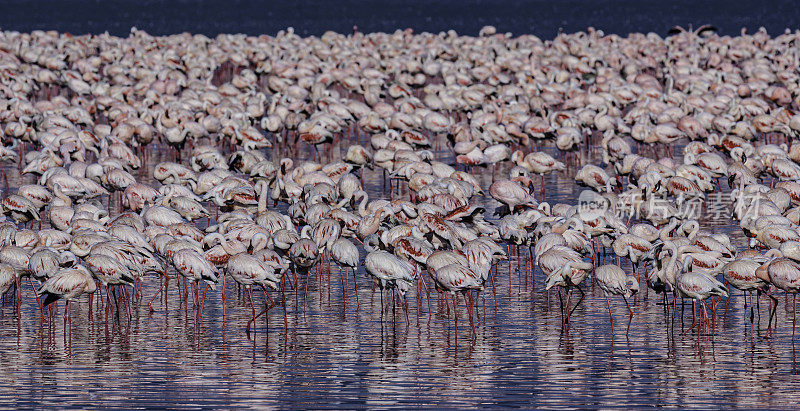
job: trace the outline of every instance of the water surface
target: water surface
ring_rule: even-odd
[[[273,2],[245,0],[200,0],[194,1],[146,0],[133,1],[121,0],[7,0],[0,4],[0,27],[6,30],[29,31],[35,29],[67,31],[75,34],[108,32],[125,36],[133,25],[152,34],[171,34],[184,31],[214,35],[221,33],[274,34],[290,25],[301,35],[320,35],[328,30],[349,34],[355,24],[363,32],[383,31],[390,32],[408,27],[418,31],[438,32],[452,29],[462,34],[476,35],[483,25],[495,25],[500,31],[518,34],[531,33],[546,39],[552,38],[561,30],[568,32],[583,30],[590,26],[620,35],[652,31],[664,35],[674,25],[698,27],[703,24],[714,24],[725,34],[736,35],[743,26],[753,31],[763,26],[773,35],[782,33],[784,29],[800,27],[800,15],[796,10],[796,2],[785,0],[755,2],[740,0],[669,1],[643,0],[523,0],[519,1],[497,0],[387,0],[379,1],[345,0],[340,1],[308,0]]]

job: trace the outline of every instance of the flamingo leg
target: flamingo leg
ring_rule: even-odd
[[[557,293],[559,300],[559,304],[562,322],[562,327],[565,321],[564,316],[565,312],[564,307],[564,301],[563,301],[561,289],[557,289]]]
[[[265,308],[257,314],[254,314],[252,319],[248,322],[246,330],[249,336],[249,331],[251,323],[252,324],[254,324],[255,320],[265,314],[267,314],[270,309],[276,305],[278,304],[273,302],[272,303],[271,297],[270,299],[264,290],[264,296],[271,301],[269,305],[266,304],[266,299],[265,302]]]
[[[381,299],[380,308],[380,314],[381,330],[383,330],[383,322],[384,304],[383,291],[383,287],[381,287],[380,290],[380,301]]]
[[[392,322],[393,330],[395,329],[396,323],[396,312],[395,307],[397,295],[396,297],[396,289],[392,287],[391,291],[392,303]]]
[[[773,319],[775,315],[777,308],[778,300],[774,296],[767,292],[767,296],[772,300],[771,308],[770,306],[770,312],[768,325],[767,329],[770,330],[772,326]]]
[[[345,276],[343,268],[340,265],[338,268],[340,279],[340,283],[342,290],[342,298],[344,306],[343,310],[347,310],[346,309],[347,289]]]
[[[310,281],[310,272],[309,270],[306,274],[306,279],[304,286],[304,291],[303,304],[304,312],[307,305],[308,286]]]
[[[124,286],[125,285],[119,285],[119,287],[122,287],[123,301],[125,304],[126,309],[128,316],[128,321],[132,320],[131,319],[131,313],[130,296],[127,290]]]
[[[570,325],[571,317],[572,310],[570,309],[571,305],[571,301],[572,291],[570,288],[567,288],[566,297],[565,311],[565,315],[566,323],[565,321],[566,328],[568,331]]]
[[[40,310],[43,310],[43,308],[40,297],[39,296],[37,293],[31,277],[27,277],[29,278],[29,282],[35,296],[38,304],[40,308]],[[91,303],[90,306],[91,308]]]
[[[695,300],[692,300],[692,307],[693,321],[691,326],[686,330],[681,334],[684,335],[694,328],[697,323],[696,316],[696,304]]]
[[[445,295],[443,299],[444,300],[446,311],[446,316],[448,319],[448,331],[449,329],[449,321],[450,311],[448,298]],[[440,291],[438,294],[438,299],[439,303],[441,303],[443,294]]]
[[[703,310],[704,324],[706,328],[706,330],[710,330],[709,316],[708,318],[707,307],[705,300],[701,300],[701,306]],[[698,330],[699,332],[699,327]]]
[[[469,313],[470,324],[472,329],[472,335],[473,341],[476,337],[475,324],[474,316],[473,318],[474,303],[472,298],[472,294],[468,291],[467,292],[467,306]]]
[[[457,339],[458,337],[458,321],[457,300],[457,294],[453,293],[453,302],[454,306],[453,313],[454,311],[455,329],[455,347],[457,351],[458,345]]]
[[[540,174],[541,186],[540,195],[541,193],[541,201],[544,202],[545,200],[545,191],[544,174]]]
[[[398,298],[401,298],[401,305],[406,317],[406,322],[407,328],[410,323],[408,312],[408,303],[406,299],[406,296],[403,294],[402,296],[398,296]]]
[[[65,303],[64,318],[64,332],[66,336],[67,330],[69,314],[69,311],[70,303],[68,299]]]
[[[152,305],[152,302],[161,294],[164,289],[164,282],[163,277],[159,288],[159,289],[155,295],[151,298],[148,303],[148,307],[151,313],[155,311]]]
[[[489,276],[492,287],[492,291],[495,309],[497,308],[496,291],[495,281],[494,279],[494,275],[490,270]],[[495,267],[495,273],[496,271],[496,265]]]
[[[623,295],[622,297],[624,301],[625,302],[630,314],[630,316],[633,316],[634,314],[634,312],[627,300],[627,298]]]
[[[351,268],[353,269],[353,278],[354,290],[354,294],[356,298],[356,308],[358,309],[360,305],[359,301],[358,290],[356,274],[355,268]]]
[[[267,305],[274,306],[273,300],[271,298],[267,293],[265,288],[262,285],[262,291],[264,298],[265,304],[265,308]]]
[[[15,276],[16,294],[17,312],[18,316],[20,314],[21,306],[21,278],[20,274]]]
[[[211,287],[207,284],[203,292],[203,294],[200,306],[200,318],[202,319],[204,304],[206,297],[207,290]]]
[[[281,280],[279,288],[281,297],[280,303],[283,309],[284,327],[285,335],[288,336],[288,322],[286,310],[285,282]],[[287,278],[285,271],[282,275],[282,278]]]
[[[256,316],[255,310],[253,302],[252,290],[252,286],[246,286],[246,289],[248,293],[249,300],[252,316],[252,320],[250,321],[254,323]],[[248,323],[248,325],[246,329],[246,333],[247,333],[249,337],[249,327],[250,323]]]
[[[193,304],[193,308],[196,310],[195,315],[199,314],[200,302],[199,285],[199,281],[194,281],[192,285],[194,297]]]
[[[424,288],[425,293],[427,297],[428,313],[432,312],[430,301],[430,292],[428,288],[427,284],[423,276],[421,274],[420,276],[421,284]]]
[[[580,297],[578,301],[574,307],[570,310],[568,318],[571,318],[572,313],[573,313],[584,299],[585,298],[585,294],[581,288],[577,286],[574,287],[580,292]]]

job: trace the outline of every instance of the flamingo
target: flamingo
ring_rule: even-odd
[[[39,295],[44,296],[42,303],[42,307],[47,307],[60,299],[64,299],[66,303],[64,318],[65,325],[71,321],[69,303],[84,294],[93,294],[96,290],[96,284],[89,271],[84,267],[79,265],[73,268],[64,268],[60,269],[51,275],[41,286],[37,292]]]
[[[793,294],[793,303],[796,308],[796,295],[800,290],[800,264],[786,257],[774,257],[756,269],[755,273],[758,279],[767,282],[788,293]],[[769,320],[770,326],[777,307],[777,300],[773,299],[775,305],[770,314]],[[793,339],[795,334],[796,322],[796,316],[793,315]]]
[[[13,268],[7,264],[0,263],[0,296],[4,296],[11,288],[15,284],[16,278]]]
[[[32,220],[40,221],[39,211],[33,203],[28,199],[22,196],[16,194],[12,194],[2,200],[1,204],[3,213],[11,217],[18,223],[26,223]]]
[[[617,237],[612,244],[612,248],[618,259],[618,264],[620,264],[619,257],[627,257],[630,259],[636,270],[637,278],[638,276],[638,265],[640,260],[649,253],[653,246],[654,245],[645,239],[630,233],[626,233]]]
[[[456,293],[462,293],[467,304],[472,332],[474,339],[475,333],[472,311],[472,300],[471,296],[468,292],[471,290],[483,290],[483,285],[480,276],[467,267],[459,264],[449,264],[430,272],[437,291],[442,292],[442,291],[451,293],[453,297],[456,341],[457,346],[457,332],[458,334],[457,321],[458,317],[457,312],[457,300]]]
[[[303,237],[289,247],[289,256],[293,263],[301,270],[306,271],[315,265],[319,258],[318,246],[310,238]]]
[[[569,320],[572,313],[577,307],[583,299],[585,294],[579,285],[587,277],[589,270],[593,269],[593,264],[583,261],[578,253],[571,249],[564,246],[560,246],[556,245],[546,251],[539,257],[538,262],[539,265],[546,276],[545,289],[548,290],[557,285],[567,289],[567,301],[563,309],[562,315],[565,324],[569,324]],[[570,303],[571,287],[576,287],[581,294],[581,297],[575,307],[570,310]]]
[[[274,304],[267,295],[266,288],[277,290],[280,281],[280,277],[276,275],[274,267],[270,266],[256,256],[244,253],[240,253],[233,256],[228,260],[225,271],[228,274],[238,283],[246,287],[250,298],[251,311],[253,316],[247,326],[246,330],[249,335],[250,325],[255,322],[256,318],[269,310]],[[265,310],[257,316],[253,307],[252,286],[257,285],[261,287],[264,294],[265,304]],[[267,306],[267,300],[271,303]]]
[[[110,304],[108,297],[108,291],[110,286],[128,285],[132,286],[135,280],[135,274],[123,263],[107,255],[101,254],[91,254],[84,259],[86,266],[95,278],[99,280],[101,284],[106,286],[107,301],[107,308]],[[130,306],[127,304],[128,314],[130,317]]]
[[[623,270],[618,265],[607,264],[595,268],[594,277],[597,281],[599,287],[604,291],[613,333],[613,316],[611,312],[610,303],[608,297],[609,294],[622,296],[632,317],[634,313],[627,300],[638,292],[639,288],[639,284],[635,277],[627,276]]]
[[[513,212],[516,207],[523,205],[529,206],[534,208],[538,206],[538,202],[532,197],[528,191],[517,182],[509,180],[498,180],[490,186],[489,191],[492,197],[498,201],[504,204],[509,208],[509,212]]]
[[[222,266],[228,263],[231,257],[247,252],[247,247],[241,242],[233,239],[229,241],[226,237],[219,233],[210,233],[203,238],[203,244],[213,244],[216,240],[220,243],[203,252],[204,258],[216,266]],[[221,294],[223,305],[223,317],[225,313],[225,303],[226,299],[225,288],[225,274],[221,275]]]
[[[697,271],[689,271],[693,260],[691,256],[686,256],[683,261],[683,268],[676,278],[676,287],[681,295],[693,299],[693,318],[694,316],[694,306],[696,301],[700,302],[703,308],[703,314],[707,321],[707,313],[705,300],[712,296],[729,297],[727,288],[713,277],[703,272]],[[693,328],[696,324],[696,319],[687,331],[687,332]]]
[[[616,178],[610,176],[598,166],[587,164],[578,171],[575,176],[575,180],[579,183],[590,187],[597,191],[603,191],[612,192],[611,188],[618,185]]]
[[[0,249],[0,263],[6,264],[10,266],[14,269],[16,278],[17,306],[19,307],[21,303],[21,278],[30,275],[29,267],[31,254],[23,248],[13,245],[6,245]]]
[[[364,262],[364,266],[367,272],[381,291],[381,310],[383,313],[383,290],[387,288],[398,291],[403,298],[415,280],[412,275],[414,267],[409,263],[400,259],[387,251],[377,249],[378,240],[377,236],[372,236],[364,240],[364,246],[367,252]]]
[[[345,238],[340,237],[333,242],[330,247],[331,258],[340,268],[340,270],[344,269],[345,272],[342,281],[343,292],[346,297],[347,289],[347,270],[353,270],[354,276],[354,286],[357,287],[355,275],[356,268],[359,262],[359,254],[358,249],[353,242]],[[356,299],[357,297],[357,288],[356,289]]]
[[[769,288],[769,282],[759,278],[756,274],[757,269],[762,265],[755,260],[748,258],[738,258],[727,263],[721,268],[723,278],[727,284],[746,293],[754,291],[758,291],[758,293],[767,292]],[[754,317],[753,311],[751,306],[750,320],[753,321]],[[746,309],[746,299],[745,301],[745,311]]]
[[[541,152],[529,153],[528,155],[522,156],[522,152],[518,151],[513,153],[512,154],[512,161],[534,173],[539,174],[541,179],[541,191],[542,201],[544,201],[544,175],[551,172],[564,170],[567,167],[561,162],[556,160],[547,153]]]
[[[217,269],[196,250],[188,249],[182,249],[175,252],[172,257],[172,263],[178,273],[193,283],[194,289],[194,301],[197,306],[199,298],[197,286],[200,281],[204,281],[207,285],[206,289],[203,293],[203,301],[199,303],[199,318],[201,318],[206,292],[209,287],[215,289],[218,280]]]

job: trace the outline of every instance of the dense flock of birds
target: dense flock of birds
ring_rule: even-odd
[[[770,297],[770,328],[779,290],[796,295],[800,288],[800,144],[790,144],[800,129],[800,33],[719,36],[708,26],[694,32],[678,29],[665,38],[655,34],[608,35],[592,29],[544,41],[532,35],[512,36],[486,26],[477,37],[406,32],[299,37],[290,29],[272,37],[180,35],[156,37],[135,29],[127,36],[0,32],[0,159],[32,184],[4,188],[0,229],[0,290],[17,301],[32,289],[45,317],[57,300],[66,300],[65,321],[69,319],[69,301],[104,290],[107,304],[143,304],[142,277],[159,276],[162,285],[148,301],[169,296],[169,281],[178,278],[178,295],[186,299],[191,285],[198,319],[209,287],[224,295],[232,280],[248,293],[254,322],[252,287],[263,290],[265,310],[286,304],[285,293],[332,262],[343,268],[343,293],[349,292],[349,274],[362,266],[382,295],[386,288],[403,309],[406,293],[451,295],[454,313],[461,295],[471,311],[481,291],[493,289],[498,264],[516,252],[544,274],[546,290],[559,287],[565,326],[573,310],[569,296],[588,282],[628,301],[643,286],[663,294],[665,307],[678,305],[677,296],[700,303],[702,318],[734,289]],[[704,201],[726,183],[732,190],[733,216],[751,243],[736,248],[728,235],[704,230],[696,217],[680,212],[687,203]],[[548,203],[544,174],[569,173],[586,189],[581,204]],[[390,187],[390,198],[370,198],[363,184],[364,168],[381,170]],[[566,168],[565,163],[598,146],[603,162]],[[167,147],[173,160],[140,170],[156,147]],[[346,141],[344,155],[329,154],[328,143]],[[300,161],[298,148],[313,146],[314,160]],[[410,196],[394,196],[394,185],[406,185]],[[477,177],[492,172],[492,184],[482,187]],[[499,205],[488,213],[478,202]],[[695,321],[698,333],[709,323]]]

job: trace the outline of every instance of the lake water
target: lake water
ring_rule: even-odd
[[[712,0],[706,1],[678,0],[674,1],[636,0],[532,0],[510,1],[484,0],[389,0],[377,2],[350,0],[331,2],[323,0],[306,0],[279,2],[239,0],[201,0],[195,1],[145,0],[135,1],[113,0],[5,0],[0,5],[0,27],[7,30],[51,29],[79,34],[88,32],[126,35],[133,25],[152,34],[166,34],[184,31],[214,35],[221,33],[272,34],[291,25],[302,35],[318,35],[329,29],[348,34],[356,24],[362,32],[389,31],[409,27],[419,31],[439,32],[453,29],[460,33],[475,35],[483,25],[494,25],[501,31],[509,31],[516,34],[532,33],[544,38],[552,38],[561,29],[568,32],[584,30],[589,26],[619,34],[653,31],[663,35],[674,25],[697,27],[711,22],[726,34],[738,34],[743,26],[755,31],[762,25],[775,35],[787,28],[800,28],[800,16],[793,1],[781,0],[760,2]]]

